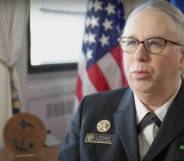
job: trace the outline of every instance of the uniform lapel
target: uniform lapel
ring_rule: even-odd
[[[164,119],[156,137],[143,161],[150,161],[154,159],[157,155],[165,149],[168,144],[172,142],[180,133],[184,131],[184,127],[183,123],[184,117],[184,107],[183,109],[184,101],[183,97],[184,95],[184,86],[182,82],[182,85],[177,95],[169,109]]]
[[[139,161],[138,138],[137,140],[137,130],[136,115],[134,101],[132,92],[129,90],[127,90],[122,99],[119,106],[117,111],[114,115],[114,120],[116,129],[118,130],[118,134],[125,150],[130,161]]]

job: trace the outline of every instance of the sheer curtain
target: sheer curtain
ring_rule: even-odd
[[[19,54],[22,49],[22,47],[23,35],[26,34],[27,23],[29,11],[29,5],[28,1],[22,0],[12,0],[14,1],[6,0],[0,0],[0,90],[0,142],[0,146],[3,146],[3,129],[6,122],[12,115],[12,110],[13,106],[12,102],[12,98],[11,81],[12,81],[14,86],[18,89],[18,93],[20,97],[21,96],[20,92],[19,87],[19,78],[16,71],[15,65],[17,60],[19,56]]]

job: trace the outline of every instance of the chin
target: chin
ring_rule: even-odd
[[[150,82],[138,81],[140,82],[133,82],[129,83],[130,88],[136,93],[148,93],[152,91],[153,91],[153,84]]]

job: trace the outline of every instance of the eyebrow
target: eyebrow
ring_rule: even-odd
[[[146,40],[152,38],[159,38],[170,39],[163,35],[149,35],[149,36],[143,39],[144,40]],[[122,35],[124,34],[120,35],[123,37],[127,37],[132,38],[139,40],[139,38],[135,35]]]

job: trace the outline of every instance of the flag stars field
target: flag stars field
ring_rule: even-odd
[[[89,17],[87,17],[85,22],[85,26],[88,27],[89,27],[91,20],[91,18]]]
[[[94,5],[93,5],[95,12],[100,11],[98,10],[102,10],[102,2],[99,1],[95,1]]]
[[[91,44],[96,42],[95,37],[97,36],[95,34],[91,33],[89,33],[88,38],[88,42]]]
[[[102,47],[109,44],[108,39],[109,41],[109,37],[107,36],[104,35],[106,34],[102,34],[102,37],[98,40],[102,43],[101,44]]]
[[[89,1],[88,4],[88,11],[91,10],[93,10],[91,9],[95,6],[94,5],[93,1]]]
[[[89,37],[88,33],[86,33],[83,38],[83,42],[86,44],[89,40],[88,41]]]
[[[106,18],[103,24],[102,24],[105,30],[105,31],[113,29],[112,28],[112,21],[110,21]]]
[[[108,15],[116,13],[115,12],[115,6],[109,3],[107,7],[104,9],[107,11]]]
[[[86,55],[86,57],[88,61],[94,57],[92,55],[93,51],[94,50],[89,49],[88,48]]]
[[[90,20],[90,24],[92,28],[94,28],[98,26],[99,24],[98,25],[99,21],[98,23],[99,19],[99,17],[92,16]]]

